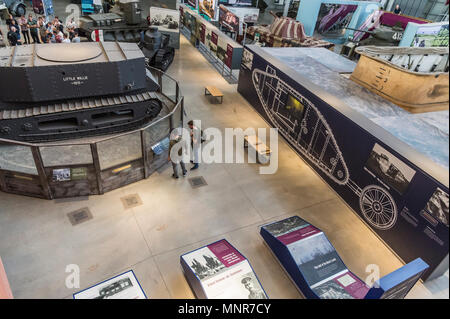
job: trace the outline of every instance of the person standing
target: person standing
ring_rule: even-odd
[[[170,138],[169,151],[169,155],[168,160],[172,162],[173,171],[172,178],[179,179],[178,170],[178,164],[181,166],[183,177],[186,175],[187,171],[185,165],[183,161],[183,150],[186,146],[182,137],[182,136],[177,128],[171,134]],[[178,152],[176,152],[176,148],[178,148]],[[174,149],[175,145],[177,147]]]
[[[32,14],[29,14],[28,19],[28,25],[30,29],[30,33],[34,43],[40,43],[38,32],[39,32],[39,27],[37,21],[33,18]]]
[[[13,26],[11,26],[10,30],[8,32],[7,37],[10,44],[10,46],[15,46],[19,44],[20,44],[19,41],[17,34],[17,31],[15,27]]]
[[[192,120],[188,122],[188,125],[190,129],[191,141],[191,145],[193,152],[193,159],[192,163],[195,164],[191,167],[191,171],[192,170],[198,169],[199,165],[200,146],[201,146],[202,133],[200,129],[195,126],[193,121]]]
[[[19,19],[18,23],[19,23],[23,37],[24,41],[24,44],[31,44],[30,38],[28,30],[28,22],[24,15],[22,15]]]
[[[398,3],[395,7],[394,12],[396,14],[401,14],[401,9],[399,4]]]

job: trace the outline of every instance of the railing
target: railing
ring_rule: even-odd
[[[54,195],[61,184],[55,184],[68,179],[69,170],[79,168],[85,169],[78,178],[85,181],[94,180],[96,185],[90,193],[103,194],[105,187],[109,190],[112,186],[105,185],[105,174],[116,174],[108,171],[117,171],[117,166],[123,166],[128,163],[135,163],[144,171],[143,178],[147,178],[157,167],[160,163],[164,163],[163,158],[155,164],[157,156],[152,153],[153,148],[168,137],[172,129],[183,125],[184,101],[178,82],[160,70],[147,66],[147,68],[160,85],[159,93],[172,102],[173,109],[169,109],[169,113],[141,128],[131,131],[103,137],[99,136],[77,140],[70,140],[46,143],[31,143],[9,140],[0,138],[0,190],[51,199],[56,197],[81,196],[80,194],[72,194],[68,189],[58,195]],[[20,186],[26,182],[38,184],[31,190],[21,191],[16,184],[13,188],[9,183],[16,182],[21,180]],[[42,194],[35,194],[36,189],[42,189]],[[126,185],[128,181],[120,183]],[[114,179],[110,176],[108,180]]]

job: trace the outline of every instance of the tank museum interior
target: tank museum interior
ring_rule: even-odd
[[[0,0],[0,299],[449,299],[449,0],[73,0]]]

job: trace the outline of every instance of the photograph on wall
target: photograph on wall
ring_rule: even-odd
[[[407,189],[416,172],[416,171],[411,168],[378,144],[376,143],[372,151],[366,164],[366,167],[381,179],[385,183],[401,194],[403,194]]]
[[[416,34],[411,44],[411,47],[449,47],[449,24],[443,25],[428,26],[426,25],[421,26],[417,29]]]
[[[320,34],[324,36],[330,36],[337,37],[344,36],[346,29],[351,21],[354,14],[358,6],[356,5],[338,4],[334,4],[322,3],[320,9],[316,24],[315,30]]]
[[[132,270],[127,272],[91,287],[73,295],[74,299],[146,299],[146,296]]]
[[[320,233],[292,243],[287,246],[297,265],[310,285],[316,284],[326,279],[346,270],[346,267],[340,258],[338,254],[327,238],[324,233]]]
[[[204,247],[185,255],[182,257],[190,268],[191,268],[199,279],[203,280],[216,275],[222,271],[226,269],[225,265],[214,255],[208,247]]]
[[[291,232],[301,229],[310,225],[310,224],[305,221],[299,217],[298,216],[295,216],[288,218],[281,221],[277,222],[264,226],[263,226],[269,233],[275,237],[278,237]]]
[[[199,12],[211,20],[216,20],[216,16],[217,6],[218,3],[217,0],[199,0]]]
[[[441,189],[437,188],[428,202],[424,210],[440,222],[448,227],[449,225],[449,195]]]
[[[150,7],[150,21],[152,26],[157,26],[159,31],[179,31],[180,13],[178,10],[174,10],[157,7]]]
[[[258,21],[259,15],[259,11],[261,11],[257,8],[243,7],[228,7],[228,10],[238,16],[242,24],[242,21],[246,23],[257,23]]]
[[[260,283],[247,260],[244,260],[223,272],[202,282],[202,285],[208,299],[268,299]]]
[[[68,168],[64,168],[66,169],[54,169],[53,172],[53,181],[56,182],[70,181],[71,179],[71,170]]]
[[[242,63],[246,68],[250,70],[252,69],[253,61],[253,53],[248,50],[245,47],[243,51]]]
[[[219,11],[219,24],[223,26],[225,28],[232,32],[239,33],[240,33],[240,22],[239,17],[232,12],[228,10],[225,6],[221,5],[220,4]]]

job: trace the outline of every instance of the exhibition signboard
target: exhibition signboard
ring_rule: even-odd
[[[403,129],[400,137],[391,129],[383,127],[379,120],[386,122],[395,114],[399,114],[397,122],[403,119],[405,126],[411,117],[406,111],[376,96],[372,97],[356,84],[331,71],[335,65],[325,66],[314,59],[301,53],[304,49],[314,57],[313,49],[291,48],[291,54],[288,49],[262,48],[255,46],[245,46],[239,80],[238,90],[271,126],[278,128],[280,133],[306,162],[310,165],[386,244],[407,263],[421,257],[430,267],[422,278],[424,279],[437,277],[448,262],[449,245],[449,204],[448,171],[435,160],[429,157],[441,153],[441,149],[433,149],[433,145],[428,145],[419,151],[416,146],[411,146],[401,137],[414,131]],[[363,104],[355,106],[352,102],[360,98]],[[352,95],[351,100],[346,97],[345,86]],[[428,134],[426,130],[420,130],[420,135]],[[409,140],[415,140],[413,135],[409,135]],[[326,76],[326,83],[319,77]],[[327,85],[326,92],[320,85]],[[426,126],[431,131],[435,126]]]
[[[367,299],[390,298],[404,298],[428,267],[422,260],[418,259],[407,265],[382,278],[371,288],[367,286],[365,282],[359,278],[348,269],[331,243],[323,232],[319,229],[297,216],[293,216],[282,220],[262,226],[260,231],[261,235],[299,289],[307,298],[334,299]]]
[[[267,299],[267,296],[251,266],[247,259],[227,241],[224,239],[214,243],[185,254],[180,257],[181,264],[187,279],[195,294],[198,298],[217,299]]]
[[[190,42],[195,45],[196,41],[201,42],[207,50],[208,50],[230,69],[239,69],[240,67],[242,57],[243,47],[225,34],[216,27],[186,6],[180,5],[180,12],[182,11],[184,16],[182,20],[186,29],[190,31]]]
[[[91,287],[74,294],[73,297],[75,299],[147,299],[146,295],[142,289],[139,282],[135,276],[134,272],[131,270],[121,274]]]

